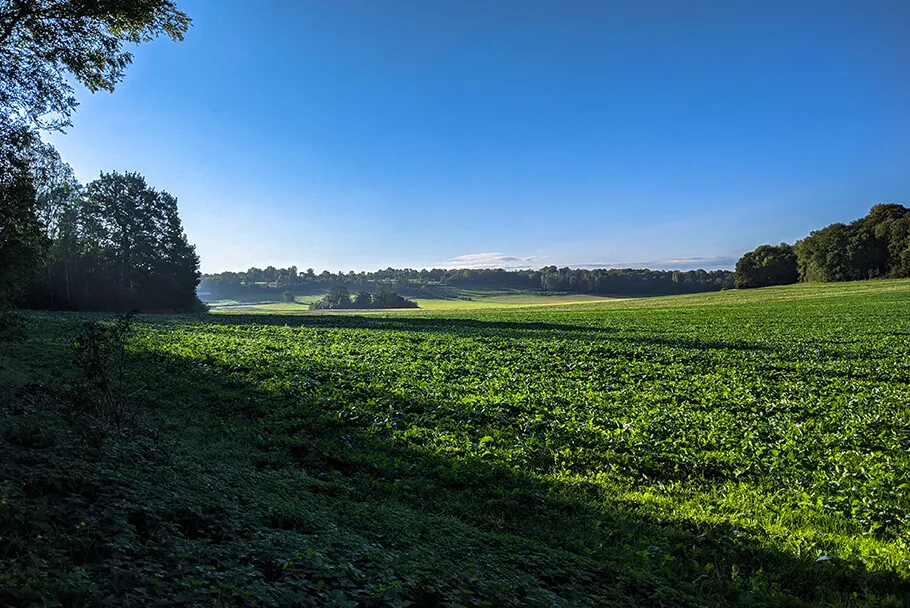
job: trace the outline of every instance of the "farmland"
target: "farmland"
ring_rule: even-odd
[[[446,294],[450,297],[418,297],[413,299],[421,309],[438,311],[473,310],[574,304],[609,301],[614,298],[584,294],[560,294],[556,295],[524,292],[515,290],[476,289],[472,290],[458,289],[447,289]],[[215,301],[209,304],[213,313],[273,313],[294,314],[308,312],[308,305],[320,299],[327,292],[324,290],[296,296],[294,302],[251,301],[245,302],[230,300]]]
[[[384,605],[903,606],[910,594],[910,281],[876,281],[531,307],[330,315],[251,314],[139,317],[130,345],[129,394],[143,406],[138,428],[123,433],[73,412],[69,344],[85,317],[70,314],[30,313],[25,344],[2,345],[0,425],[0,605],[33,602],[90,603],[112,596],[122,605]]]

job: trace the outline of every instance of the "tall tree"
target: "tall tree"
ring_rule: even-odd
[[[42,180],[42,170],[61,166],[52,160],[50,166],[42,166],[41,147],[36,130],[60,130],[69,125],[77,104],[72,83],[77,81],[91,91],[112,91],[123,78],[133,56],[124,45],[144,43],[162,35],[181,41],[190,24],[190,18],[176,8],[174,0],[0,0],[0,167],[3,195],[1,227],[4,251],[0,258],[0,276],[5,280],[31,273],[42,259],[44,239],[30,238],[36,225],[45,238],[52,236],[64,223],[71,228],[77,225],[75,208],[50,204],[66,198],[59,189],[41,190],[40,184],[55,183],[52,179]],[[13,289],[8,285],[0,288],[8,301]],[[59,186],[68,180],[66,175],[60,175]]]
[[[8,307],[28,282],[46,247],[47,241],[38,218],[38,202],[33,177],[26,158],[13,156],[5,159],[0,164],[0,312]]]
[[[199,280],[199,258],[187,239],[178,214],[176,198],[166,192],[160,192],[150,187],[139,173],[102,173],[102,175],[86,187],[87,198],[83,213],[83,226],[93,233],[95,263],[104,268],[102,275],[112,280],[108,290],[113,299],[108,306],[116,308],[142,307],[151,309],[184,311],[192,309],[196,301],[195,290]]]

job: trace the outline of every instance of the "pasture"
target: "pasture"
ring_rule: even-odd
[[[136,604],[406,606],[904,606],[910,594],[910,280],[786,287],[645,299],[513,308],[303,315],[266,314],[139,317],[130,345],[129,392],[144,408],[136,430],[115,432],[69,408],[69,343],[85,317],[73,314],[28,314],[28,342],[1,347],[0,384],[6,396],[0,409],[0,603],[85,602],[108,596]]]

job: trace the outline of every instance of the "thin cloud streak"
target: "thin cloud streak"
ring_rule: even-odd
[[[478,269],[526,269],[539,267],[545,258],[538,256],[512,256],[497,252],[462,255],[449,259],[433,267],[449,269],[467,268]]]
[[[726,256],[727,257],[696,257],[646,261],[582,263],[576,264],[559,264],[556,266],[584,269],[608,269],[625,268],[663,270],[732,270],[738,258]],[[519,256],[509,255],[499,252],[460,255],[432,266],[433,268],[454,269],[464,268],[477,269],[504,269],[511,270],[538,269],[543,266],[547,266],[547,258],[543,256]]]

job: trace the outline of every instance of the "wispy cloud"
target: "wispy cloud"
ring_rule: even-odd
[[[572,264],[563,264],[549,262],[560,267],[565,266],[586,269],[619,268],[647,268],[657,270],[689,270],[702,269],[706,270],[733,269],[738,258],[734,257],[690,257],[683,258],[660,260],[617,262],[595,262]],[[541,256],[515,256],[497,252],[461,255],[433,265],[432,267],[450,269],[464,268],[481,269],[537,269],[548,264],[548,258]]]
[[[510,269],[519,269],[536,268],[540,266],[544,258],[537,256],[512,256],[497,252],[480,253],[458,256],[442,262],[435,267],[444,268],[462,268],[485,269],[497,268]]]

